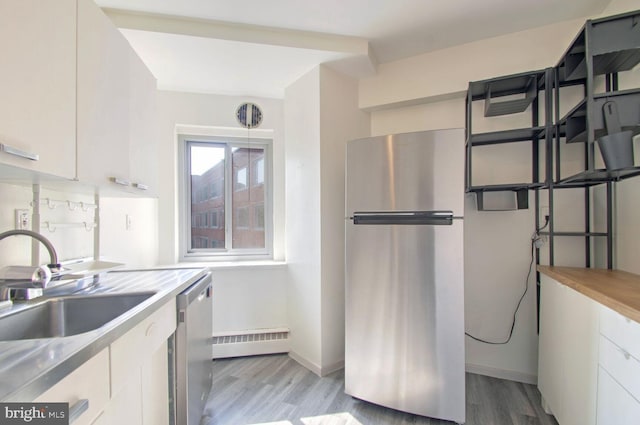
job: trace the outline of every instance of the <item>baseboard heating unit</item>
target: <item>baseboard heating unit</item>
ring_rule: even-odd
[[[239,331],[234,331],[222,332],[214,334],[212,340],[212,358],[223,358],[265,354],[282,353],[289,352],[289,328],[269,328],[267,329],[255,329]]]

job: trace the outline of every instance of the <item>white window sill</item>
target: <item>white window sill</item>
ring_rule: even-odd
[[[286,261],[264,260],[255,260],[253,261],[238,261],[194,262],[182,262],[175,265],[178,268],[208,268],[212,270],[221,269],[227,270],[228,269],[255,269],[260,268],[264,269],[275,268],[283,268],[287,266]]]

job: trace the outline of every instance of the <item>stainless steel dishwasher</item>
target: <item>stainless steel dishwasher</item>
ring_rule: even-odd
[[[173,373],[175,385],[175,425],[199,425],[212,383],[212,350],[211,346],[212,332],[212,280],[210,272],[205,277],[192,285],[183,292],[177,296],[177,318],[178,322],[174,340],[175,347],[174,351],[175,369]]]

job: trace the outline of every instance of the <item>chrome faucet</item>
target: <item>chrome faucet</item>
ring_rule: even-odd
[[[47,265],[52,272],[56,272],[60,270],[60,265],[58,262],[58,258],[55,249],[50,241],[42,235],[36,232],[28,230],[16,229],[0,233],[0,240],[4,239],[9,236],[18,235],[22,235],[29,236],[37,240],[43,244],[46,248],[50,256],[50,264]]]

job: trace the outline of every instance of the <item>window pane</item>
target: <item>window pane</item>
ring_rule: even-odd
[[[218,214],[219,211],[224,211],[225,148],[222,144],[190,144],[188,146],[188,152],[190,165],[191,203],[191,249],[225,248],[224,214]]]
[[[260,184],[264,184],[264,157],[258,159],[253,161],[254,166],[253,167],[253,177],[252,182],[256,185]]]
[[[232,153],[232,170],[234,191],[232,195],[233,223],[232,233],[233,237],[233,248],[265,248],[264,211],[265,194],[263,184],[255,184],[264,182],[264,148],[233,148]],[[262,209],[262,218],[255,213],[256,209]]]

